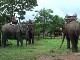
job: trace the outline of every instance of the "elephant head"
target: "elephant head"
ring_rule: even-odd
[[[29,44],[32,44],[30,43],[34,44],[34,39],[35,27],[34,23],[27,23],[29,24],[22,25],[22,32],[23,30],[22,34],[25,34],[26,38],[26,46],[28,41]]]

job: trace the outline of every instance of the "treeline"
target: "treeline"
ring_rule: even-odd
[[[42,35],[44,39],[45,36],[50,36],[52,38],[53,35],[56,36],[61,34],[60,28],[62,28],[64,24],[64,19],[58,16],[59,15],[54,15],[54,14],[53,10],[49,9],[46,9],[44,8],[39,11],[34,11],[37,12],[37,13],[35,17],[35,22],[34,22],[36,26],[35,27],[35,35],[39,37],[41,35]],[[10,21],[10,16],[3,14],[4,15],[0,16],[1,17],[0,24],[4,24],[10,22],[11,20]],[[21,22],[21,24],[26,24],[26,22]]]
[[[37,15],[35,17],[36,31],[35,29],[36,35],[38,35],[39,38],[40,34],[41,36],[42,34],[44,39],[45,35],[47,35],[51,37],[52,38],[53,34],[55,38],[56,35],[60,35],[61,33],[60,28],[62,28],[64,24],[64,22],[65,22],[63,18],[59,17],[58,15],[54,15],[54,14],[53,10],[49,9],[46,9],[44,8],[39,11],[35,11],[37,12]]]
[[[46,9],[44,8],[39,11],[34,11],[38,13],[36,14],[35,18],[35,22],[34,22],[36,26],[35,32],[35,36],[36,34],[39,38],[40,34],[41,36],[42,34],[44,39],[44,36],[48,34],[49,35],[51,36],[55,34],[56,35],[58,31],[59,33],[60,29],[64,24],[64,19],[58,16],[59,15],[54,15],[54,14],[53,10],[49,9]],[[6,23],[11,22],[11,18],[15,13],[15,12],[20,16],[16,18],[19,18],[19,21],[25,19],[24,14],[25,16],[26,11],[32,11],[33,8],[38,5],[37,2],[37,0],[0,0],[0,29],[2,25]],[[23,25],[25,22],[22,22]]]

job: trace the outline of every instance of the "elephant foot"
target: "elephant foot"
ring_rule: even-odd
[[[5,48],[7,46],[2,45],[0,46]]]
[[[69,47],[67,47],[67,49],[72,49]]]
[[[31,43],[28,43],[29,46]]]
[[[27,47],[27,42],[26,45]]]
[[[31,44],[31,42],[27,43],[30,44]]]
[[[21,46],[23,46],[23,42],[21,42]]]
[[[1,43],[0,45],[1,47]]]
[[[19,46],[18,43],[17,46]]]
[[[19,46],[19,41],[17,41],[17,46]]]
[[[26,43],[26,47],[28,43],[27,39],[25,45]]]
[[[34,42],[31,43],[34,44]]]
[[[12,44],[6,44],[6,46],[10,46]]]
[[[13,43],[9,42],[5,45],[7,46],[12,45],[12,44]]]
[[[0,41],[0,45],[1,47],[1,43]]]
[[[78,52],[78,49],[72,49],[72,52]]]
[[[34,44],[34,41],[32,41],[32,44]]]
[[[18,46],[19,46],[18,42],[17,45]]]
[[[23,42],[20,42],[21,46],[23,46]]]
[[[78,52],[78,50],[72,50],[72,52]]]
[[[20,45],[23,46],[23,44]]]

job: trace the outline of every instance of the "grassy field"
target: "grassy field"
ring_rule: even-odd
[[[34,46],[33,44],[31,45],[27,45],[26,47],[25,42],[24,40],[24,45],[22,48],[21,46],[17,47],[16,45],[16,41],[13,40],[11,41],[12,43],[13,44],[5,48],[0,47],[0,60],[37,60],[35,59],[41,56],[49,56],[54,57],[59,54],[71,54],[72,53],[71,50],[66,49],[66,39],[63,45],[62,44],[62,48],[59,48],[61,43],[61,39],[57,38],[58,39],[46,39],[36,40]],[[78,46],[79,46],[79,53],[80,51],[80,42]]]

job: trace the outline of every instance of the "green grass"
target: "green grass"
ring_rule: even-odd
[[[0,47],[0,60],[37,60],[35,59],[41,56],[49,56],[54,57],[59,54],[71,54],[72,53],[71,50],[66,49],[66,39],[63,45],[62,44],[62,48],[59,48],[61,43],[61,39],[40,39],[42,40],[37,40],[33,46],[33,44],[29,45],[26,46],[25,44],[25,40],[24,42],[24,46],[20,47],[22,46],[16,46],[16,41],[12,40],[11,43],[12,41],[12,45],[8,46],[5,48]],[[79,53],[80,51],[80,44],[78,45],[79,47]]]

